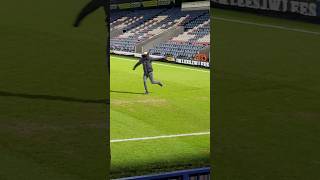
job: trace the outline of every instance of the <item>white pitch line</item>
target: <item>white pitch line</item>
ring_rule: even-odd
[[[169,65],[157,63],[153,63],[157,65],[170,67],[180,69],[184,69],[196,71],[210,73],[210,70],[204,70],[189,68],[185,67],[181,67]],[[124,60],[131,61],[133,60],[129,60],[125,58],[115,57],[112,58],[115,59],[119,59]]]
[[[124,142],[133,141],[138,141],[153,140],[158,139],[171,138],[182,137],[195,136],[199,136],[208,135],[211,133],[209,132],[200,132],[196,133],[182,134],[170,135],[166,135],[150,137],[133,138],[125,139],[116,139],[109,141],[112,143]]]
[[[279,29],[284,30],[297,32],[311,34],[316,35],[320,35],[320,32],[315,31],[311,31],[303,29],[293,28],[283,26],[267,24],[251,22],[249,21],[245,21],[236,19],[232,19],[219,17],[215,17],[212,19],[217,20],[219,20],[229,22],[244,24],[257,26],[262,27],[268,28]]]

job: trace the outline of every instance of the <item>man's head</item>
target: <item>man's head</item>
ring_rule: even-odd
[[[147,57],[149,53],[147,52],[143,52],[142,57]]]

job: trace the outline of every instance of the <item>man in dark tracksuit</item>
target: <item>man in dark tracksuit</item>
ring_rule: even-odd
[[[145,92],[145,94],[149,94],[147,87],[147,78],[149,78],[152,84],[157,84],[161,86],[162,88],[163,84],[159,81],[154,80],[153,75],[152,61],[155,60],[159,60],[155,58],[151,58],[148,53],[144,53],[140,59],[139,62],[137,62],[133,68],[134,71],[141,63],[143,66],[143,70],[144,72],[143,77]]]

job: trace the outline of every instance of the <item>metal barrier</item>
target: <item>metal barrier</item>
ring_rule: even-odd
[[[202,168],[186,170],[177,171],[165,173],[158,174],[152,175],[140,176],[132,177],[117,179],[118,180],[210,180],[210,168],[208,167],[204,168]]]

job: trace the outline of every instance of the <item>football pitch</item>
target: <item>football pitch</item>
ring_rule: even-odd
[[[320,43],[320,25],[248,13],[217,9],[212,9],[213,15],[212,27],[213,45],[212,54],[214,58],[213,89],[213,120],[212,124],[213,138],[211,144],[212,166],[214,170],[213,179],[253,179],[258,180],[281,179],[286,180],[315,179],[319,179],[320,159],[319,152],[320,144],[319,140],[320,132],[320,73],[319,69],[320,65],[319,51]]]
[[[105,99],[106,95],[105,34],[104,17],[102,11],[88,18],[79,30],[71,27],[76,14],[87,1],[86,0],[54,1],[35,0],[31,3],[27,1],[4,1],[1,18],[0,103],[0,179],[9,180],[31,179],[36,180],[73,180],[104,179],[108,173],[106,131],[106,110]],[[301,22],[217,9],[212,9],[215,17],[212,22],[212,44],[213,68],[214,112],[212,125],[213,137],[211,144],[212,164],[214,179],[253,179],[258,180],[281,179],[287,180],[298,179],[318,179],[319,161],[320,113],[320,73],[319,68],[320,26]],[[207,104],[206,99],[199,89],[205,83],[198,77],[207,78],[209,74],[203,72],[171,67],[171,64],[155,65],[155,78],[163,81],[165,86],[161,88],[156,85],[149,85],[151,93],[148,97],[141,94],[143,90],[141,67],[132,72],[133,61],[113,60],[111,69],[116,68],[112,78],[111,97],[117,99],[112,105],[112,116],[119,119],[111,122],[111,139],[118,140],[153,137],[168,135],[189,134],[208,131],[209,122],[205,123],[191,120],[196,115],[208,117],[204,114],[197,114],[202,110],[201,103]],[[115,176],[125,176],[120,172],[137,174],[188,167],[208,162],[208,135],[202,135],[110,143],[113,150],[112,171]],[[189,116],[187,121],[182,120],[185,112]],[[190,98],[201,106],[190,103]],[[152,119],[147,114],[155,114]]]
[[[84,0],[74,0],[66,1],[62,0],[52,1],[33,0],[20,2],[2,1],[0,32],[1,39],[0,52],[0,180],[30,179],[35,180],[73,180],[104,179],[108,173],[106,133],[106,84],[107,76],[105,58],[105,35],[104,14],[102,9],[86,19],[81,28],[76,29],[71,26],[78,12],[88,1]]]
[[[210,144],[210,72],[208,69],[200,69],[187,66],[156,62],[153,63],[155,79],[160,81],[165,85],[162,88],[157,85],[152,85],[148,81],[149,95],[144,95],[144,91],[142,77],[143,72],[142,67],[138,67],[134,72],[132,69],[138,58],[125,57],[123,56],[111,56],[111,81],[110,90],[111,114],[111,145],[112,167],[111,169],[112,177],[139,175],[205,166],[209,166]]]

